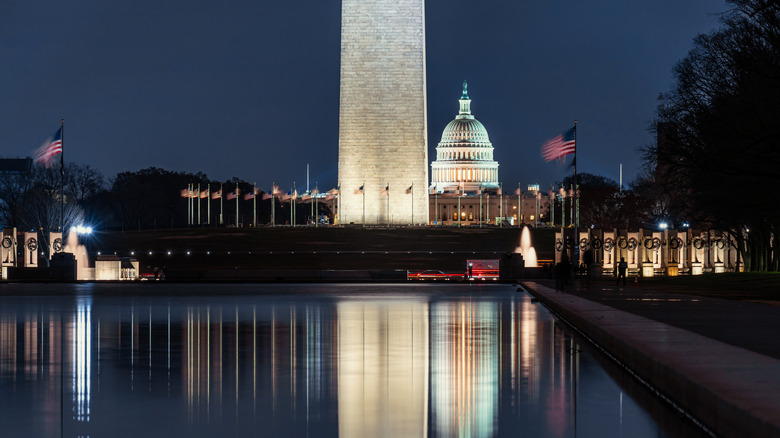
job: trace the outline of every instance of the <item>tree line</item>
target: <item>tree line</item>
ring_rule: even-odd
[[[244,199],[244,194],[254,192],[254,185],[238,178],[221,181],[209,179],[204,173],[175,172],[153,167],[136,171],[121,172],[108,183],[98,170],[88,165],[68,163],[61,174],[59,167],[46,168],[38,165],[33,166],[31,174],[5,174],[0,176],[0,221],[4,227],[15,227],[20,230],[57,231],[62,227],[66,230],[81,224],[88,224],[100,230],[143,230],[197,226],[231,226],[236,224],[236,200],[226,200],[226,194],[240,188],[238,222],[246,227],[253,224],[256,207],[258,225],[271,222],[271,206],[269,201],[262,201],[263,191],[258,191],[256,204],[253,199]],[[199,184],[201,191],[222,189],[222,217],[220,217],[220,199],[198,198],[190,200],[182,195],[182,190],[191,186],[197,189]],[[291,224],[290,203],[275,199],[275,224]],[[296,204],[295,220],[298,225],[314,220],[311,204]],[[330,215],[329,203],[317,204],[317,214]],[[211,202],[210,216],[206,202]],[[200,212],[196,207],[201,202]],[[187,212],[193,208],[192,216]],[[188,207],[189,201],[195,207]]]

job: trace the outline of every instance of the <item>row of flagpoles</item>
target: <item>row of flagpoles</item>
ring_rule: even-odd
[[[241,197],[241,190],[237,184],[233,191],[229,192],[223,196],[223,187],[221,183],[219,189],[212,192],[208,183],[203,191],[200,184],[190,183],[187,188],[181,190],[181,197],[188,198],[188,225],[196,225],[196,208],[197,208],[197,225],[201,225],[201,204],[200,199],[220,200],[219,224],[224,224],[223,199],[236,200],[235,206],[236,210],[236,226],[239,226],[239,201]],[[289,192],[283,193],[276,184],[272,184],[271,193],[263,192],[254,184],[252,190],[243,195],[244,201],[253,200],[253,226],[257,227],[257,199],[259,194],[262,201],[278,199],[282,202],[288,202],[292,204],[299,201],[303,202],[312,201],[312,217],[315,211],[319,211],[317,204],[322,197],[323,202],[335,200],[339,189],[330,189],[323,198],[318,189],[314,189],[309,192],[299,195],[296,188]],[[271,225],[275,226],[275,202],[271,202]],[[211,225],[211,202],[207,202],[207,225]],[[294,227],[296,223],[296,213],[295,208],[291,208],[290,222]],[[194,199],[198,199],[197,207],[195,205]],[[319,222],[315,220],[315,225]]]

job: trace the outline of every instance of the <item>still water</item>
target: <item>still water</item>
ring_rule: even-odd
[[[690,436],[699,432],[635,384],[526,294],[509,285],[182,285],[171,284],[51,285],[0,284],[0,431],[1,436],[130,437],[210,436],[347,437],[482,437],[505,436],[554,437],[645,437]]]

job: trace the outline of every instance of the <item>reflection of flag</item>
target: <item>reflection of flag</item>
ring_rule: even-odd
[[[364,185],[361,185],[355,192],[355,194],[363,194],[364,190]]]
[[[329,194],[325,197],[325,201],[330,201],[336,198],[335,197],[335,196],[331,194]]]
[[[311,199],[311,195],[309,194],[305,194],[301,196],[301,199],[304,201],[310,200]]]
[[[273,195],[267,193],[263,193],[262,198],[262,200],[268,200],[274,197],[273,196]]]
[[[272,195],[274,196],[282,194],[278,186],[276,185],[272,185]]]
[[[222,189],[219,189],[211,194],[211,199],[220,199],[222,196]]]
[[[200,198],[206,198],[210,195],[209,194],[208,190],[203,190],[205,191],[200,192]]]
[[[545,142],[542,148],[542,156],[544,160],[548,162],[576,152],[576,143],[575,139],[576,135],[576,127],[574,127]]]
[[[249,200],[254,198],[255,196],[255,194],[251,192],[250,193],[246,193],[244,196],[244,200]]]
[[[519,196],[520,194],[521,196],[521,190],[519,187],[515,190],[514,194]]]
[[[335,188],[334,188],[328,191],[329,196],[330,195],[334,195],[334,196],[339,194],[339,190]]]
[[[288,193],[286,193],[282,195],[281,198],[282,201],[287,201],[291,199],[291,195]]]
[[[413,185],[409,187],[406,191],[407,194],[412,194],[413,192]]]
[[[235,191],[228,193],[226,197],[229,200],[235,199],[240,195],[240,191],[239,188],[236,188]]]
[[[381,195],[384,196],[389,196],[389,184],[382,190]]]
[[[36,150],[35,163],[42,163],[46,168],[50,168],[51,162],[55,155],[62,153],[62,127],[60,127],[52,137],[46,140],[47,141]]]
[[[190,189],[182,189],[181,192],[181,197],[182,197],[186,198],[191,197],[191,193]]]

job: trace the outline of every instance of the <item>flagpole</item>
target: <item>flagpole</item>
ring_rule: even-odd
[[[573,204],[574,208],[573,212],[574,236],[574,262],[578,263],[574,266],[579,266],[579,245],[578,224],[579,220],[577,208],[577,193],[578,189],[577,174],[577,146],[576,142],[577,130],[577,121],[575,118],[574,123],[574,193]]]
[[[362,193],[363,203],[362,222],[362,227],[365,228],[365,193],[366,189],[365,186],[365,182],[363,182],[363,184],[362,189],[363,187]]]
[[[462,193],[461,188],[459,185],[458,192],[458,208],[457,212],[458,226],[460,229],[461,225],[461,199]]]
[[[201,215],[200,188],[200,183],[198,183],[197,200],[198,198],[198,209],[197,207],[198,213],[198,225],[201,225]]]
[[[503,194],[502,183],[499,183],[499,213],[502,214],[502,218],[499,222],[499,227],[502,228],[502,225],[504,220],[506,216],[505,208],[503,206]]]
[[[521,184],[519,181],[518,183],[518,228],[522,227],[522,195]]]
[[[64,234],[64,182],[64,117],[61,120],[61,129],[60,133],[61,149],[60,156],[61,154],[61,212],[60,229]]]
[[[191,187],[192,183],[188,183],[187,190],[187,216],[188,224],[187,222],[188,228],[191,224],[191,194],[192,190]]]
[[[416,225],[415,224],[414,217],[414,196],[413,183],[411,187],[412,203],[412,226]]]
[[[292,225],[294,229],[295,227],[295,202],[298,197],[298,190],[295,186],[295,181],[293,181],[293,192],[291,193],[290,200],[290,222],[292,222]]]
[[[236,183],[235,187],[236,207],[236,228],[240,227],[239,226],[239,196],[240,196],[238,183]]]
[[[219,221],[220,225],[223,225],[223,183],[221,183],[220,186],[220,217]]]
[[[272,185],[271,189],[272,193],[271,200],[271,226],[275,228],[275,195],[276,197],[275,190],[275,182],[272,182]]]
[[[253,206],[254,210],[253,221],[253,227],[256,228],[257,226],[257,220],[256,199],[257,191],[256,186],[256,182],[254,182],[253,185]]]
[[[390,183],[387,183],[387,225],[390,225]]]
[[[210,183],[208,183],[207,186],[208,197],[207,200],[207,225],[211,226],[210,225],[210,206],[211,196],[210,187]]]

